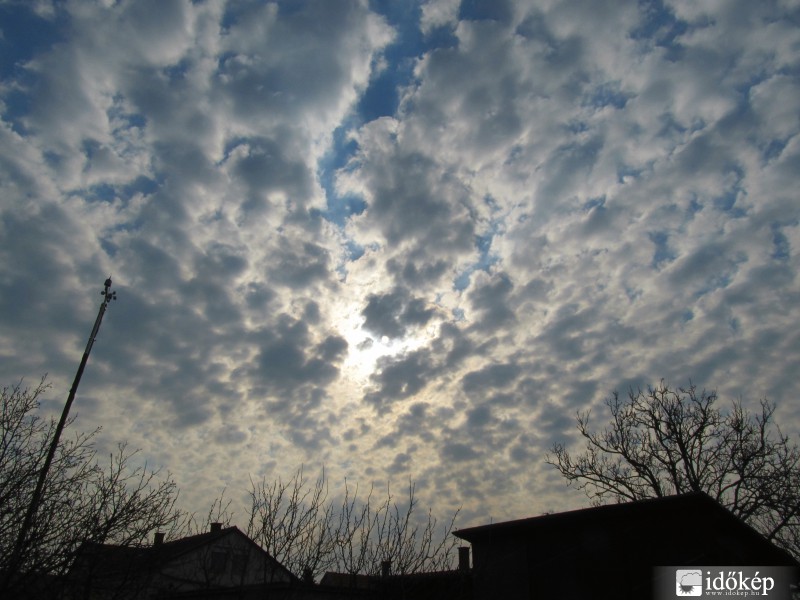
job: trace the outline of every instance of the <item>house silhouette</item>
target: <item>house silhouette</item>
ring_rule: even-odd
[[[383,561],[380,575],[373,575],[326,572],[316,590],[317,593],[329,593],[334,591],[347,594],[349,598],[361,598],[365,600],[469,600],[473,597],[472,590],[472,578],[469,562],[470,556],[469,547],[460,547],[459,552],[459,562],[456,569],[430,572],[400,573],[392,573],[391,561]]]
[[[454,535],[472,544],[474,600],[501,598],[510,600],[549,599],[645,600],[654,597],[654,586],[663,575],[655,567],[724,565],[733,566],[769,566],[798,567],[797,561],[704,493],[698,492],[688,494],[609,505],[457,530]]]
[[[67,578],[67,596],[103,600],[110,598],[122,600],[161,597],[213,590],[219,591],[269,586],[279,587],[296,584],[298,578],[236,527],[223,528],[219,523],[212,523],[209,532],[164,542],[164,535],[157,533],[151,546],[135,547],[89,543],[82,545]]]
[[[797,582],[798,561],[702,492],[615,504],[455,530],[454,535],[471,544],[472,565],[467,547],[460,548],[458,569],[431,573],[393,574],[388,563],[379,576],[328,572],[319,584],[296,577],[236,527],[223,528],[215,524],[209,532],[168,542],[157,534],[152,546],[133,548],[103,544],[84,544],[68,577],[65,597],[95,600],[117,599],[194,600],[307,599],[321,600],[378,599],[493,600],[499,598],[511,600],[553,599],[644,600],[655,597],[655,585],[675,584],[676,569],[704,566],[790,567],[791,582]],[[781,583],[788,589],[789,579]]]

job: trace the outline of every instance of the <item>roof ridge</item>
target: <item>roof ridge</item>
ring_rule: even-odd
[[[571,516],[577,516],[594,514],[598,512],[635,509],[643,506],[675,502],[695,498],[704,499],[725,510],[726,509],[703,491],[692,491],[686,493],[666,495],[660,497],[646,498],[629,501],[585,507],[563,511],[543,514],[487,524],[473,526],[454,530],[454,535],[458,536],[458,533],[501,526],[507,526],[518,525],[539,520],[544,521]]]
[[[171,540],[165,541],[158,545],[159,546],[174,544],[191,540],[196,540],[217,537],[234,529],[239,529],[235,526],[232,526],[214,531],[207,531]]]

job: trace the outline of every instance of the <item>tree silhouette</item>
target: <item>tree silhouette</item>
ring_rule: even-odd
[[[10,386],[0,391],[0,597],[22,597],[34,581],[67,575],[77,555],[82,555],[81,570],[89,578],[97,574],[80,549],[101,544],[135,547],[150,545],[154,531],[163,532],[167,540],[208,530],[210,522],[229,524],[232,519],[224,492],[215,500],[204,520],[177,508],[178,489],[173,480],[140,464],[124,443],[105,459],[98,456],[94,446],[96,432],[70,432],[73,420],[68,421],[45,479],[38,509],[22,537],[19,532],[31,502],[57,423],[39,415],[39,400],[49,387],[44,377],[36,387]],[[351,574],[379,575],[387,562],[396,574],[449,569],[457,541],[451,534],[458,511],[446,523],[438,523],[430,511],[421,514],[413,483],[399,499],[388,486],[384,496],[372,488],[360,497],[358,488],[346,482],[341,497],[329,498],[327,477],[324,471],[314,480],[307,479],[302,468],[287,480],[252,482],[247,534],[300,578],[309,579],[332,569]],[[72,581],[76,575],[71,573],[70,585],[90,585],[90,581]]]
[[[728,412],[718,409],[716,392],[698,391],[694,385],[673,390],[662,380],[659,385],[643,391],[631,389],[625,400],[615,392],[606,402],[611,414],[611,424],[601,431],[592,431],[589,426],[590,412],[578,413],[577,428],[586,443],[585,452],[572,456],[564,444],[555,444],[545,460],[559,470],[569,483],[583,490],[596,505],[608,500],[627,501],[698,491],[706,493],[772,541],[795,555],[800,557],[800,450],[774,423],[774,405],[761,399],[759,411],[752,413],[735,401]]]
[[[42,418],[38,413],[40,396],[50,387],[43,378],[35,388],[5,387],[0,394],[0,597],[18,597],[33,581],[42,577],[65,575],[79,548],[87,542],[112,543],[129,546],[146,544],[153,530],[170,530],[182,525],[186,514],[176,509],[177,489],[174,481],[131,461],[135,453],[122,444],[106,459],[98,458],[92,441],[97,431],[86,433],[77,432],[61,438],[43,486],[38,510],[19,544],[20,529],[30,506],[41,470],[56,428],[56,421]],[[73,423],[69,419],[65,430]]]
[[[324,471],[314,481],[307,479],[302,468],[287,480],[252,482],[250,515],[247,529],[248,535],[299,577],[318,576],[329,569],[351,574],[379,575],[383,564],[389,563],[394,573],[412,573],[450,568],[457,540],[451,534],[458,511],[447,522],[440,524],[430,511],[420,515],[414,485],[410,483],[406,495],[400,499],[396,498],[388,486],[384,497],[378,496],[372,486],[364,497],[359,498],[358,488],[345,483],[344,496],[337,500],[329,497],[327,476]]]

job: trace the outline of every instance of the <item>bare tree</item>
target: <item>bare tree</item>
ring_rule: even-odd
[[[195,513],[185,513],[183,520],[177,521],[170,531],[165,532],[165,540],[169,540],[208,532],[213,524],[217,524],[224,528],[231,527],[234,514],[231,512],[232,500],[226,498],[227,489],[223,489],[218,496],[214,498],[205,515],[201,518]]]
[[[451,535],[459,511],[455,512],[447,523],[439,524],[429,508],[425,515],[419,515],[414,483],[409,483],[407,494],[403,502],[398,502],[388,485],[385,498],[376,505],[373,486],[363,501],[359,500],[357,487],[353,492],[346,483],[344,498],[339,509],[336,531],[337,541],[334,548],[336,568],[352,574],[361,573],[376,575],[380,573],[384,563],[390,563],[394,572],[405,574],[450,569],[456,541]]]
[[[364,499],[359,498],[357,487],[353,488],[346,482],[343,496],[339,501],[329,498],[328,482],[324,471],[312,483],[306,477],[302,468],[287,480],[252,482],[250,519],[247,533],[297,576],[319,576],[327,570],[336,570],[352,574],[379,574],[383,563],[389,561],[396,573],[412,573],[450,568],[456,541],[451,535],[458,512],[447,523],[439,524],[430,511],[420,518],[414,485],[410,483],[405,501],[399,503],[388,486],[385,499],[377,503],[372,486]]]
[[[80,547],[86,543],[116,543],[124,545],[140,545],[148,541],[151,531],[174,527],[184,516],[176,507],[177,491],[175,483],[142,465],[133,465],[133,453],[123,443],[105,462],[98,459],[93,443],[96,432],[87,433],[77,432],[60,440],[43,488],[39,507],[20,545],[20,528],[30,504],[56,425],[55,421],[42,418],[39,414],[39,398],[49,387],[44,378],[35,388],[24,388],[20,385],[3,388],[0,394],[0,596],[15,593],[26,586],[31,578],[46,575],[64,575],[69,569]]]
[[[334,515],[332,505],[328,501],[328,489],[327,480],[323,471],[313,484],[309,482],[302,467],[288,480],[278,479],[270,483],[263,479],[259,482],[251,481],[251,507],[246,533],[282,564],[296,575],[300,576],[309,568],[314,574],[330,567],[335,535],[333,525]]]
[[[726,413],[716,407],[716,392],[698,391],[694,385],[671,390],[663,381],[646,391],[631,389],[625,401],[616,392],[606,402],[611,414],[611,425],[598,433],[589,429],[590,412],[577,414],[578,430],[586,442],[585,452],[574,457],[563,444],[555,444],[545,461],[556,467],[567,480],[581,489],[598,505],[607,500],[627,501],[697,491],[706,493],[779,546],[800,557],[800,450],[773,422],[775,406],[762,399],[759,411],[753,414],[736,401]]]

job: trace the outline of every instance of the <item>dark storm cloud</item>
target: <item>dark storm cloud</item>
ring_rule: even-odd
[[[283,433],[294,444],[305,452],[319,450],[323,444],[332,443],[337,427],[333,427],[324,404],[330,399],[325,388],[339,377],[339,367],[348,347],[346,340],[339,336],[330,334],[317,341],[312,336],[313,330],[306,321],[296,319],[286,314],[281,314],[269,329],[264,330],[249,338],[259,348],[252,365],[243,365],[237,369],[237,376],[246,377],[251,383],[250,398],[261,406],[261,415],[271,421],[281,424]]]
[[[462,379],[461,383],[464,392],[473,395],[481,396],[496,388],[505,388],[511,386],[522,371],[522,367],[518,364],[512,363],[489,365],[478,370],[467,373]]]
[[[248,438],[247,433],[235,425],[228,425],[221,428],[218,431],[215,436],[215,441],[221,444],[228,445],[237,445],[245,442]]]
[[[328,362],[332,362],[341,360],[348,347],[347,341],[338,336],[333,335],[329,335],[317,348],[320,358]]]
[[[196,257],[195,270],[203,276],[217,280],[234,279],[248,268],[248,260],[242,255],[244,249],[235,247],[228,244],[217,242],[212,242],[203,254]]]
[[[442,447],[441,454],[442,460],[446,463],[457,463],[472,460],[478,458],[479,454],[473,447],[463,442],[451,442],[446,444]]]
[[[0,229],[4,241],[0,253],[3,261],[6,292],[0,295],[4,317],[10,321],[31,327],[35,324],[30,320],[42,318],[36,315],[49,306],[53,298],[46,290],[62,290],[73,286],[71,273],[67,267],[72,253],[77,254],[80,261],[80,250],[78,242],[86,230],[70,213],[54,203],[44,202],[34,211],[23,209],[12,212],[3,212]],[[53,312],[47,311],[44,315],[51,324],[74,325],[77,320],[68,313],[57,308]],[[82,265],[83,270],[90,265]]]
[[[276,297],[276,293],[269,287],[262,283],[252,282],[247,284],[240,291],[245,300],[247,307],[257,314],[265,314],[266,308]]]
[[[452,412],[441,408],[436,408],[425,402],[416,402],[408,407],[406,411],[398,415],[394,421],[392,431],[376,441],[375,447],[396,448],[409,439],[418,438],[423,442],[430,443],[435,441],[441,427],[446,426],[453,417]]]
[[[268,418],[276,420],[284,425],[282,431],[292,444],[303,451],[306,456],[313,457],[318,454],[321,449],[335,442],[338,423],[334,423],[325,414],[323,410],[323,403],[329,398],[321,388],[305,388],[295,392],[292,396],[286,396],[265,401],[264,413]]]
[[[547,348],[562,360],[579,360],[585,355],[589,332],[596,324],[597,314],[591,309],[585,309],[572,305],[566,305],[561,307],[548,326],[544,328],[539,341],[543,347]]]
[[[429,322],[435,314],[435,310],[427,305],[423,298],[414,298],[406,288],[398,287],[388,293],[382,294],[370,294],[367,298],[367,304],[361,313],[365,319],[364,328],[380,336],[386,336],[390,338],[402,338],[410,327],[423,326]]]
[[[279,246],[271,257],[272,264],[269,269],[270,279],[294,289],[303,289],[320,282],[324,282],[330,278],[330,259],[328,251],[324,248],[311,242],[301,242],[297,240],[287,240],[286,244]]]
[[[408,248],[407,256],[388,265],[390,269],[405,278],[418,279],[423,272],[429,278],[438,272],[445,273],[443,266],[434,263],[433,269],[424,267],[421,274],[416,264],[432,263],[431,257],[440,252],[452,259],[460,255],[471,253],[474,249],[475,226],[465,206],[470,193],[462,184],[442,171],[434,157],[416,153],[407,153],[398,147],[395,137],[382,127],[369,125],[358,134],[360,149],[354,160],[363,165],[357,173],[364,187],[359,193],[366,192],[367,210],[352,221],[353,230],[357,232],[363,228],[374,229],[379,232],[390,253]],[[369,162],[358,158],[369,153]]]
[[[352,65],[347,61],[357,59],[352,47],[365,42],[380,29],[358,0],[344,0],[336,2],[308,2],[281,4],[252,1],[228,4],[223,20],[224,25],[223,36],[227,51],[220,61],[221,88],[234,104],[234,111],[241,116],[257,115],[269,118],[277,112],[300,119],[314,111],[328,112],[332,109],[331,97],[338,94],[342,80],[348,78]]]
[[[224,283],[216,282],[199,277],[181,286],[185,301],[190,303],[202,312],[203,318],[217,327],[223,327],[237,324],[241,321],[242,313],[235,298],[232,297],[232,291],[229,286]]]
[[[720,287],[725,287],[735,276],[740,264],[747,261],[746,254],[734,251],[729,244],[724,241],[709,243],[679,258],[669,270],[669,284],[681,287],[698,295],[702,295]]]
[[[443,198],[438,184],[431,178],[438,170],[428,157],[416,155],[404,156],[394,156],[391,173],[375,181],[375,187],[372,193],[374,201],[367,206],[371,218],[382,225],[386,241],[391,247],[405,240],[411,240],[430,251],[446,248],[450,251],[467,250],[471,247],[475,233],[471,222],[464,217],[457,208]]]
[[[183,395],[173,396],[170,405],[171,411],[174,416],[171,422],[172,426],[178,429],[189,428],[208,422],[213,413],[204,396],[205,395],[187,394]],[[165,388],[175,387],[174,384],[179,379],[190,376],[192,374],[183,370],[179,370],[177,376],[168,380],[159,382]]]
[[[253,338],[259,348],[254,367],[249,369],[250,375],[268,390],[274,391],[275,395],[290,396],[298,388],[323,386],[335,379],[339,373],[337,363],[347,348],[347,343],[343,338],[333,335],[327,337],[319,343],[315,343],[311,336],[311,330],[305,322],[297,320],[289,315],[284,314],[279,316],[274,327],[256,334]]]
[[[441,259],[429,261],[423,261],[419,264],[413,260],[403,263],[395,259],[391,259],[386,263],[387,271],[401,280],[403,284],[412,289],[426,287],[428,284],[438,282],[442,277],[450,268],[448,261]]]
[[[507,274],[498,274],[488,278],[483,278],[472,289],[469,296],[473,309],[476,313],[471,319],[477,328],[486,332],[501,331],[503,326],[511,324],[515,319],[514,311],[509,305],[512,291],[514,286]]]
[[[426,350],[417,350],[396,359],[380,359],[377,370],[370,378],[376,389],[367,393],[364,397],[365,401],[380,410],[399,400],[415,395],[425,387],[437,370],[432,364],[432,358],[430,352]]]
[[[548,281],[540,277],[535,277],[529,281],[521,288],[520,293],[521,298],[538,302],[542,302],[546,300],[547,295],[554,287],[553,282]]]
[[[270,209],[270,194],[280,190],[286,195],[284,202],[289,201],[302,205],[309,198],[312,185],[312,175],[301,156],[291,156],[292,132],[284,127],[277,129],[275,139],[262,137],[238,140],[236,146],[228,150],[231,172],[245,187],[245,197],[241,207],[242,218],[252,217]]]
[[[405,452],[396,454],[392,463],[387,467],[388,474],[395,475],[408,472],[410,466],[412,462],[412,455]]]
[[[216,297],[207,297],[200,305],[207,306],[202,313],[187,309],[180,301],[173,303],[175,296],[196,306],[197,302],[188,291],[190,284],[181,290],[165,289],[155,302],[134,287],[118,286],[119,294],[124,303],[117,301],[110,306],[92,361],[93,375],[101,382],[115,382],[124,376],[134,391],[132,397],[122,396],[112,401],[118,411],[143,410],[140,398],[160,398],[159,410],[163,418],[178,430],[207,422],[219,412],[230,412],[230,405],[240,402],[243,396],[238,388],[221,378],[225,368],[220,361],[225,352],[241,348],[242,332],[232,321],[234,317],[229,314],[227,324],[215,305],[225,293],[214,287]],[[209,284],[205,284],[192,293],[208,295]],[[225,300],[222,304],[229,308],[230,302]],[[118,369],[120,364],[126,365],[124,370]]]
[[[479,349],[480,345],[472,340],[457,324],[445,322],[440,328],[439,335],[433,342],[431,346],[435,353],[444,358],[444,369],[450,372],[455,372],[462,364],[465,360]]]
[[[478,406],[468,411],[467,416],[467,424],[470,429],[477,430],[483,429],[492,422],[492,414],[490,406],[482,405],[483,406]]]

